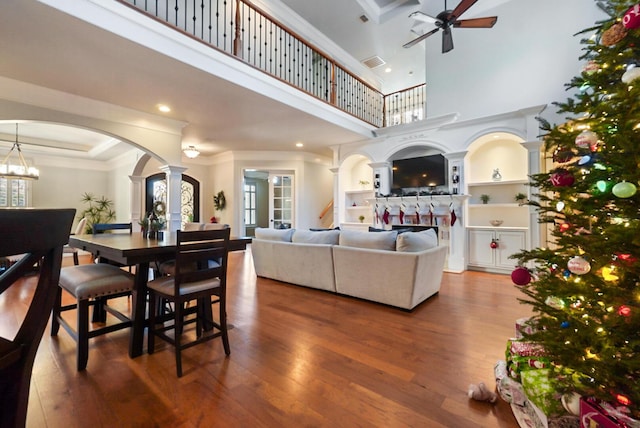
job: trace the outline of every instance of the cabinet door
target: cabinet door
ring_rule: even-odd
[[[493,267],[495,263],[495,254],[496,250],[490,248],[490,244],[495,235],[492,230],[469,230],[468,238],[468,264],[470,265],[488,267]]]
[[[498,248],[495,250],[496,254],[496,268],[512,269],[516,266],[517,261],[508,257],[526,248],[526,235],[524,231],[496,231],[496,237],[498,241]]]

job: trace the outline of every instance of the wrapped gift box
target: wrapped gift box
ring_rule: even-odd
[[[541,369],[537,370],[529,370],[521,372],[522,386],[528,399],[540,409],[546,416],[554,416],[566,413],[562,405],[560,394],[558,393],[553,381],[550,377],[550,373],[548,369]]]
[[[507,349],[505,353],[508,373],[511,378],[519,382],[521,381],[521,373],[526,370],[550,368],[551,360],[547,357],[543,347],[537,344],[520,340],[510,339],[507,343]]]
[[[503,360],[499,360],[494,367],[494,372],[497,390],[502,399],[509,403],[511,403],[519,406],[523,406],[527,400],[521,384],[509,376],[507,369],[507,363]]]
[[[532,334],[536,332],[536,328],[533,325],[530,317],[521,318],[516,320],[515,325],[516,339],[522,339],[524,334]]]
[[[604,406],[593,399],[587,398],[581,398],[580,403],[580,428],[636,428],[640,427],[640,421],[634,420],[619,412],[615,412],[622,419],[619,419],[613,416],[615,409],[605,403]]]

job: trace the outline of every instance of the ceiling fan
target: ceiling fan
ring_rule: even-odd
[[[435,17],[430,16],[418,11],[412,13],[408,17],[421,21],[436,25],[436,28],[403,45],[404,48],[409,48],[442,29],[443,30],[442,43],[442,53],[450,52],[453,48],[453,43],[451,27],[470,28],[492,28],[497,21],[497,16],[469,19],[458,19],[461,15],[479,0],[462,0],[454,10],[447,10],[447,1],[445,0],[445,10],[441,12]]]

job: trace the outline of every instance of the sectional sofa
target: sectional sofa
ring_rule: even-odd
[[[355,230],[326,230],[320,231],[285,229],[281,230],[257,228],[251,247],[256,275],[302,286],[324,290],[410,310],[439,291],[447,250],[445,246],[438,246],[437,234],[433,230],[401,233],[394,231],[370,232]]]

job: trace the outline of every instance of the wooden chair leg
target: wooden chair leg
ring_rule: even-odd
[[[148,348],[148,354],[153,354],[155,349],[155,339],[156,317],[156,313],[159,312],[158,304],[158,300],[154,293],[149,293],[149,315],[148,338],[147,336],[148,342],[147,346]]]
[[[219,303],[219,311],[220,311],[219,315],[220,319],[221,335],[225,352],[226,355],[230,355],[230,347],[228,335],[227,321],[226,310],[226,305],[224,304],[224,300],[221,299]]]
[[[58,318],[61,313],[60,309],[62,304],[62,288],[58,287],[54,304],[51,317],[51,336],[57,336],[59,331],[60,325]]]
[[[86,369],[88,360],[89,346],[89,300],[79,300],[77,306],[77,370],[80,371]]]
[[[176,363],[177,377],[182,377],[181,345],[181,337],[183,330],[183,305],[176,302],[175,307],[175,316],[174,320],[175,326],[174,332],[175,336],[174,338],[175,342],[175,353]]]

